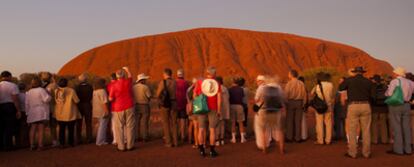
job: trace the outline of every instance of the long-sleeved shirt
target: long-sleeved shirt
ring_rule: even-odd
[[[339,88],[341,92],[342,91],[347,90],[348,100],[348,102],[363,101],[370,101],[373,96],[374,96],[375,92],[374,86],[373,82],[359,74],[357,76],[351,77],[347,79],[341,84]]]
[[[389,86],[387,90],[385,95],[388,96],[392,96],[393,93],[395,89],[399,84],[399,79],[401,82],[401,86],[403,93],[405,102],[409,102],[414,91],[414,82],[403,77],[397,77],[397,78],[391,81]]]

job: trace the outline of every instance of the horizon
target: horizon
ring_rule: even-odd
[[[0,70],[9,70],[16,76],[25,73],[30,73],[42,71],[57,73],[62,66],[80,54],[90,49],[110,43],[123,40],[151,35],[155,35],[200,28],[214,27],[255,31],[284,33],[334,42],[354,47],[362,50],[377,59],[389,62],[393,67],[402,66],[413,73],[414,67],[410,63],[412,48],[410,44],[414,43],[414,21],[410,21],[414,15],[414,2],[407,0],[390,1],[384,0],[369,0],[361,2],[356,0],[352,0],[345,2],[333,2],[326,0],[319,0],[310,2],[298,0],[288,2],[265,0],[259,2],[241,1],[229,1],[223,2],[215,0],[206,2],[202,1],[183,1],[179,3],[156,1],[143,1],[139,2],[121,1],[115,3],[108,1],[83,1],[59,2],[50,1],[40,4],[33,2],[20,2],[7,0],[0,7],[0,18],[4,23],[0,36]]]

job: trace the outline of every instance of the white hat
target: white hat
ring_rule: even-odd
[[[398,67],[394,69],[393,73],[394,73],[400,76],[405,77],[406,73],[406,70],[405,69],[401,67]]]
[[[203,94],[209,97],[211,97],[217,95],[219,89],[219,85],[217,81],[213,79],[206,79],[202,82],[201,89]]]
[[[258,75],[256,79],[256,81],[265,81],[266,79],[264,75]]]
[[[138,75],[137,78],[137,82],[138,82],[145,79],[149,79],[151,77],[144,75],[146,74],[142,73]]]

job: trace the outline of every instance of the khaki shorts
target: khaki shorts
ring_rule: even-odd
[[[240,122],[245,121],[245,115],[243,110],[243,106],[241,105],[230,105],[230,119],[231,121],[235,121]]]
[[[201,128],[207,128],[207,122],[208,120],[209,127],[210,129],[215,128],[217,127],[219,119],[218,119],[216,111],[212,110],[214,111],[211,111],[207,114],[201,114],[197,115],[199,126]]]
[[[258,117],[257,122],[258,120],[257,125],[262,128],[271,128],[277,131],[281,131],[282,129],[282,113],[281,111],[275,112],[268,112],[264,110],[260,110],[257,114]]]

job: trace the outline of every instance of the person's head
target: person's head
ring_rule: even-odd
[[[179,69],[178,71],[177,69],[177,77],[182,79],[183,77],[184,79],[184,70],[183,69]]]
[[[64,88],[68,86],[68,80],[65,78],[61,78],[61,80],[60,78],[57,84],[59,86],[57,87]]]
[[[40,78],[38,77],[34,77],[31,81],[31,88],[38,88],[42,86],[42,82]]]
[[[7,81],[11,81],[12,77],[12,74],[8,71],[3,71],[1,74],[1,80]]]
[[[169,68],[165,68],[163,72],[163,78],[166,79],[173,77],[172,76],[172,70]]]
[[[279,77],[277,76],[267,76],[265,80],[265,84],[269,85],[276,84],[278,85],[279,83]]]
[[[126,71],[123,69],[121,69],[117,71],[116,74],[116,78],[119,79],[125,79],[126,77]]]
[[[318,72],[316,75],[317,82],[322,82],[324,80],[325,74],[324,72]]]
[[[383,80],[381,76],[377,74],[373,75],[370,79],[374,82],[377,83],[381,83]]]
[[[21,83],[18,84],[19,91],[22,92],[26,91],[26,84],[21,82]]]
[[[412,81],[414,81],[414,74],[410,72],[408,73],[406,73],[406,78]]]
[[[40,71],[39,76],[42,81],[43,82],[47,82],[48,83],[52,82],[52,74],[48,72],[41,72]]]
[[[218,76],[215,78],[217,82],[221,85],[223,84],[223,78],[220,76]]]
[[[238,84],[237,82],[238,86],[244,87],[246,82],[246,80],[242,77],[241,76],[238,80]]]
[[[299,80],[303,82],[304,84],[305,82],[305,78],[303,76],[299,76],[298,79]]]
[[[196,84],[198,80],[197,78],[193,78],[192,80],[192,84]]]
[[[242,78],[236,77],[232,79],[232,86],[240,86],[240,79]]]
[[[259,86],[265,84],[266,78],[264,75],[258,75],[256,79],[256,84]]]
[[[110,76],[112,81],[117,80],[117,77],[115,73],[111,73],[111,75]]]
[[[289,79],[292,79],[300,77],[299,76],[299,75],[298,71],[294,70],[291,70],[288,75]]]
[[[140,83],[145,84],[147,79],[151,78],[143,73],[142,73],[138,75],[137,78],[137,82]]]
[[[324,73],[323,76],[322,81],[326,81],[327,82],[331,80],[331,74],[329,73]]]
[[[206,73],[206,77],[209,78],[215,78],[216,74],[216,68],[211,66],[207,68]]]
[[[105,85],[106,83],[105,79],[101,78],[96,78],[98,79],[95,79],[93,86],[93,88],[94,90],[103,89],[107,86]]]
[[[401,67],[398,67],[394,69],[393,72],[395,77],[406,77],[406,70],[405,69]]]
[[[351,72],[355,74],[353,75],[362,75],[367,72],[364,68],[365,67],[359,66],[357,67],[355,67]]]
[[[78,79],[80,83],[87,82],[88,77],[86,77],[88,76],[84,73],[80,75],[79,74]]]

